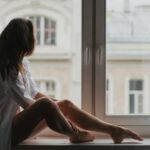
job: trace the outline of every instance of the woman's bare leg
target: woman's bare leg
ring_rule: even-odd
[[[142,140],[142,138],[134,132],[130,131],[130,130],[113,125],[105,122],[88,113],[87,112],[80,109],[71,102],[72,101],[67,100],[63,100],[61,101],[56,101],[56,103],[59,107],[65,116],[70,120],[80,127],[84,129],[99,132],[103,132],[109,134],[112,138],[115,143],[120,143],[124,138],[128,138],[128,137],[139,140]]]
[[[86,141],[90,141],[94,139],[94,138],[90,133],[83,130],[80,130],[72,125],[70,121],[69,123],[68,121],[61,112],[58,107],[54,102],[48,100],[48,99],[44,99],[35,103],[20,113],[16,116],[14,118],[12,126],[12,146],[14,146],[21,142],[27,138],[29,137],[33,130],[37,125],[38,123],[44,119],[45,119],[46,123],[47,123],[48,127],[59,133],[64,134],[70,137],[71,141],[73,138],[73,141],[80,140],[78,139],[79,137],[82,142]],[[78,133],[76,132],[77,130],[78,132]]]

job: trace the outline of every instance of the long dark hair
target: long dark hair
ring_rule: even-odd
[[[32,22],[29,20],[24,19],[20,18],[16,18],[12,20],[9,23],[2,32],[0,36],[0,74],[4,81],[7,77],[14,76],[12,77],[16,78],[19,72],[22,68],[22,61],[24,56],[28,56],[32,54],[34,49],[35,39],[34,40],[33,26]]]

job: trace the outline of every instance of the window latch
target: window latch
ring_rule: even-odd
[[[84,64],[89,65],[91,60],[89,59],[91,58],[90,54],[91,56],[90,51],[90,47],[88,45],[85,49],[85,55],[84,53],[85,58],[84,56],[85,60],[84,58],[85,62],[86,63]]]
[[[96,51],[96,64],[98,65],[102,65],[103,61],[103,47],[102,46],[98,46],[97,50]]]

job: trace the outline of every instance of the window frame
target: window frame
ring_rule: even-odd
[[[82,92],[81,97],[82,109],[83,109],[92,114],[94,114],[94,108],[95,106],[92,100],[94,100],[94,96],[93,79],[94,75],[93,58],[93,45],[94,47],[93,40],[94,36],[93,32],[94,24],[91,22],[93,22],[94,8],[93,0],[82,0],[82,76],[81,80],[82,84],[82,88],[81,90]],[[88,82],[88,86],[87,84]]]

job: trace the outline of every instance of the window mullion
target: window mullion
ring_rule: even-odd
[[[93,26],[92,22],[93,18],[93,0],[83,0],[82,3],[82,108],[90,113],[92,113],[92,86],[93,82],[92,77],[92,58],[93,40]]]
[[[96,0],[96,18],[95,23],[96,21],[95,28],[95,34],[96,38],[95,39],[95,72],[95,115],[99,117],[102,117],[102,114],[103,116],[106,109],[105,104],[105,6],[106,1],[104,0]]]
[[[41,46],[44,45],[44,41],[45,37],[44,38],[45,29],[45,25],[44,27],[45,23],[44,17],[41,17],[40,26],[40,36],[41,34],[40,40],[40,44]]]

